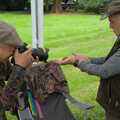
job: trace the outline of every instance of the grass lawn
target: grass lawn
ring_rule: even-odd
[[[78,53],[85,54],[92,57],[105,56],[109,51],[111,47],[114,42],[115,37],[111,31],[109,29],[108,20],[102,21],[99,20],[100,17],[96,15],[46,15],[45,18],[45,27],[44,31],[45,35],[45,47],[50,48],[50,58],[48,59],[52,59],[61,58],[70,55],[73,53]],[[99,83],[99,78],[94,76],[91,76],[81,72],[76,68],[72,66],[66,65],[68,66],[63,66],[63,69],[65,73],[66,79],[68,80],[71,92],[72,95],[76,98],[82,102],[89,103],[95,105],[95,109],[94,109],[88,113],[89,117],[89,120],[95,120],[96,116],[99,120],[104,120],[104,110],[95,102],[97,90]],[[0,20],[6,21],[7,22],[16,27],[19,33],[23,40],[31,45],[31,37],[32,39],[31,30],[31,16],[26,14],[18,13],[0,13]],[[79,118],[83,119],[84,112],[76,108],[72,105],[70,105],[71,108],[74,114]],[[8,114],[9,119],[7,120],[16,120]]]

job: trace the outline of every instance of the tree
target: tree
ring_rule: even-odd
[[[64,0],[53,0],[53,3],[52,12],[59,13],[61,13],[63,10],[61,4],[61,2]]]
[[[44,0],[44,8],[45,12],[50,12],[52,8],[53,2],[53,0]]]
[[[100,8],[104,6],[105,4],[110,2],[112,0],[78,0],[79,6],[81,9],[89,10],[90,11],[99,12]]]
[[[62,4],[62,3],[66,3],[71,0],[44,0],[44,8],[46,12],[52,11],[52,12],[56,13],[60,13],[64,10],[63,9],[62,7],[63,7]]]
[[[11,10],[25,10],[23,9],[27,6],[26,5],[30,6],[30,5],[29,1],[31,0],[0,0],[0,10],[6,10],[10,11]]]

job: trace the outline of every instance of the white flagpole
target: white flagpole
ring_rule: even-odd
[[[32,44],[33,48],[42,47],[44,47],[44,29],[43,25],[44,27],[44,21],[43,23],[44,19],[43,21],[44,17],[44,13],[43,8],[44,10],[43,5],[43,0],[31,0],[31,7],[32,21]]]

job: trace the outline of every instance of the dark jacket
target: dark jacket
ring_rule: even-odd
[[[79,67],[83,72],[87,72],[89,74],[99,76],[101,78],[99,87],[97,97],[97,101],[103,106],[105,110],[114,116],[118,117],[120,118],[120,85],[120,66],[119,68],[120,62],[120,40],[118,39],[115,43],[113,47],[107,57],[102,58],[92,59],[90,61],[84,62],[80,62],[77,67]]]
[[[113,75],[107,78],[101,78],[100,83],[99,90],[98,88],[97,100],[104,108],[106,111],[107,112],[112,115],[117,117],[120,118],[120,73]],[[120,47],[120,41],[116,41],[116,42],[112,49],[105,60],[106,61],[117,52]],[[119,68],[119,63],[118,66]]]
[[[12,108],[13,109],[13,111],[17,104],[17,93],[20,92],[26,93],[23,91],[26,91],[26,88],[31,90],[35,98],[41,102],[45,101],[45,99],[47,99],[49,95],[56,92],[60,92],[69,93],[68,85],[62,70],[59,65],[58,65],[54,63],[38,63],[25,71],[19,66],[11,66],[10,62],[0,63],[0,74],[0,94],[1,98],[0,96],[1,111],[0,114],[3,114],[4,116],[4,110],[8,109],[8,110]],[[5,81],[7,81],[7,84],[5,84]],[[24,87],[24,85],[26,86],[28,87]],[[1,118],[0,120],[2,120]]]
[[[5,110],[9,108],[10,106],[14,106],[17,99],[15,96],[17,96],[19,85],[20,87],[23,81],[20,81],[20,77],[22,77],[23,76],[25,72],[24,72],[25,70],[21,67],[17,65],[16,65],[12,67],[9,61],[5,61],[7,62],[0,63],[0,120],[6,120],[5,114]],[[7,81],[7,84],[5,84],[6,82],[4,81]]]

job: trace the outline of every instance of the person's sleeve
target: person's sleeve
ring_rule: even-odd
[[[120,62],[120,48],[117,52],[106,61],[102,64],[94,64],[90,61],[82,62],[78,62],[77,66],[81,71],[86,72],[89,74],[98,76],[103,78],[107,78],[111,76],[113,76],[120,73],[120,66],[119,68]]]
[[[20,78],[24,78],[25,70],[25,69],[17,65],[16,64],[13,68],[11,73],[8,79],[8,80],[7,84],[3,90],[2,96],[4,101],[3,100],[3,104],[5,103],[9,103],[12,104],[10,105],[15,104],[17,96],[17,94],[20,89],[20,88],[24,82],[24,80]]]
[[[90,60],[92,64],[103,64],[105,61],[106,57],[104,57],[92,58],[91,56]]]

